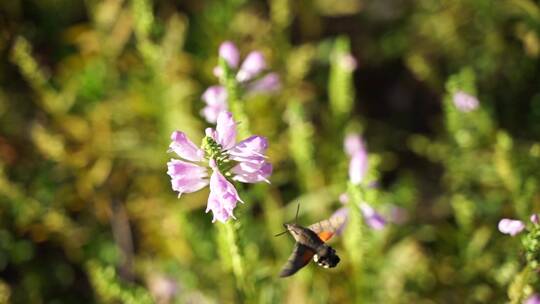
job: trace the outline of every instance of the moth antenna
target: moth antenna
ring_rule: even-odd
[[[298,213],[299,213],[300,203],[298,203],[297,208],[297,209],[295,217],[295,223],[297,223]]]
[[[284,231],[273,236],[276,237],[280,236],[286,233],[287,232],[289,231],[287,230]]]

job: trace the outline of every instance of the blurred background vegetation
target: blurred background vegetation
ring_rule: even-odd
[[[12,0],[0,2],[0,303],[487,303],[520,302],[540,287],[535,274],[527,265],[519,239],[498,233],[496,224],[502,216],[527,220],[529,215],[540,210],[540,4],[533,0],[377,0],[160,1],[142,0]],[[212,73],[220,42],[234,40],[244,55],[255,48],[265,54],[269,67],[280,75],[283,87],[277,94],[246,96],[245,105],[251,131],[269,138],[269,157],[275,168],[271,185],[247,185],[238,190],[246,204],[237,207],[235,226],[243,273],[233,275],[228,248],[205,210],[208,189],[176,198],[166,174],[167,148],[172,130],[182,130],[198,143],[207,125],[200,116],[202,91],[218,82]],[[306,225],[327,217],[340,206],[338,195],[347,190],[347,158],[342,149],[345,134],[355,131],[364,135],[370,154],[370,177],[377,185],[366,190],[366,200],[391,220],[395,210],[408,214],[378,232],[351,223],[344,236],[333,243],[343,261],[332,271],[310,265],[289,279],[276,278],[294,245],[290,237],[273,238],[284,222],[292,220],[298,201],[301,205],[299,222]],[[478,97],[480,108],[468,113],[458,111],[451,100],[458,89]],[[357,70],[344,69],[337,55],[350,53],[357,59]]]

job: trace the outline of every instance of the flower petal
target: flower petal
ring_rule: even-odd
[[[199,178],[195,177],[195,178],[191,177],[188,175],[179,175],[171,178],[172,189],[178,193],[180,197],[183,193],[190,193],[195,192],[203,188],[208,185],[208,179]]]
[[[207,106],[202,109],[201,113],[209,123],[216,123],[218,115],[223,111],[226,111],[228,107],[227,102],[227,94],[226,89],[222,86],[211,86],[206,90],[202,96],[202,99],[206,102]]]
[[[213,223],[217,220],[224,223],[225,222],[230,218],[235,218],[233,214],[226,209],[221,203],[218,195],[212,192],[210,192],[207,205],[206,213],[207,213],[212,210],[213,216],[212,223]]]
[[[386,224],[386,220],[383,217],[383,216],[376,212],[369,204],[365,203],[361,203],[360,206],[361,211],[368,226],[375,230],[379,230],[384,228]]]
[[[240,55],[238,50],[235,44],[229,41],[225,41],[220,45],[219,50],[219,57],[223,58],[228,63],[229,67],[236,69],[238,67]]]
[[[242,64],[238,72],[236,77],[239,82],[244,82],[250,80],[256,76],[266,68],[266,62],[261,52],[255,51],[250,52]]]
[[[498,228],[501,233],[508,234],[512,236],[514,236],[520,233],[525,227],[524,223],[522,221],[504,218],[500,220],[498,224]]]
[[[259,79],[247,86],[248,93],[271,93],[279,90],[281,87],[280,79],[277,73],[270,73]]]
[[[235,188],[216,168],[214,170],[210,179],[210,193],[206,212],[212,210],[214,217],[213,222],[217,220],[224,222],[233,217],[233,211],[236,206],[238,201],[242,202]]]
[[[344,148],[346,153],[351,157],[355,154],[360,152],[367,153],[366,150],[365,145],[361,137],[357,134],[348,134],[345,139],[344,142]]]
[[[245,183],[252,183],[263,182],[271,183],[268,179],[272,173],[273,169],[271,163],[265,162],[258,166],[254,166],[248,163],[241,163],[235,166],[231,171],[235,175],[233,178],[234,180]]]
[[[264,155],[268,146],[268,142],[266,138],[261,136],[252,136],[236,144],[236,145],[228,151],[232,159],[237,161],[241,161],[245,159],[249,159],[253,158],[257,159],[266,158]]]
[[[174,131],[171,136],[172,143],[170,145],[168,150],[173,151],[181,157],[187,160],[194,161],[202,161],[204,156],[204,152],[195,145],[186,135],[186,134],[180,131]]]
[[[364,151],[359,151],[354,154],[350,161],[349,166],[349,178],[352,184],[356,185],[361,183],[364,178],[368,168],[368,160],[367,155]]]
[[[527,298],[527,300],[523,303],[526,304],[540,304],[540,295],[539,295],[535,293],[533,294]]]
[[[168,169],[167,174],[172,178],[182,176],[186,176],[194,178],[204,178],[208,176],[207,169],[198,165],[192,163],[186,162],[176,159],[172,159],[167,163]]]
[[[211,86],[206,89],[202,96],[202,99],[209,105],[221,105],[226,103],[227,99],[227,92],[225,88],[223,86],[219,85],[214,85],[216,86]]]
[[[221,145],[223,149],[227,150],[233,147],[235,143],[236,139],[236,124],[233,118],[231,113],[227,111],[224,111],[219,114],[217,119],[216,130],[217,136],[216,141]]]
[[[458,109],[459,111],[464,112],[469,112],[474,110],[479,107],[479,102],[477,98],[476,97],[464,92],[465,91],[459,91],[454,94],[452,99],[454,104]]]

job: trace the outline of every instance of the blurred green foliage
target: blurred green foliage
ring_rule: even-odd
[[[540,211],[540,5],[534,0],[359,1],[347,0],[191,1],[151,0],[31,1],[1,1],[0,7],[0,303],[482,303],[519,302],[540,288],[537,276],[540,237],[537,226],[520,241],[497,231],[498,220],[506,216],[527,221],[531,213]],[[271,185],[249,185],[238,188],[245,203],[234,211],[238,220],[225,225],[211,224],[211,215],[204,213],[208,190],[176,198],[166,174],[167,148],[172,130],[182,130],[198,143],[206,125],[199,113],[203,105],[200,96],[206,87],[218,82],[211,70],[218,64],[217,48],[224,39],[238,43],[243,55],[256,48],[264,53],[269,65],[283,80],[279,94],[251,96],[233,102],[243,111],[244,129],[269,138],[269,156],[274,168]],[[298,201],[301,206],[299,222],[306,225],[329,216],[339,206],[338,195],[347,191],[355,202],[367,201],[391,219],[396,206],[408,215],[380,231],[368,230],[354,204],[345,236],[332,244],[343,259],[336,269],[326,270],[310,265],[288,280],[276,277],[294,245],[289,237],[274,238],[283,222],[292,220]],[[348,132],[363,132],[370,152],[369,180],[377,186],[356,188],[347,185],[347,160],[342,141]],[[458,90],[477,96],[481,105],[472,112],[459,112],[452,100]],[[357,59],[356,71],[342,63],[349,51]]]

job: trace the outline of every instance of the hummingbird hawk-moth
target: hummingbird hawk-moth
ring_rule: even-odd
[[[330,218],[311,225],[306,228],[295,223],[289,224],[283,224],[286,229],[283,233],[289,232],[294,238],[296,242],[294,249],[287,262],[282,269],[280,273],[280,277],[286,277],[292,275],[308,264],[312,258],[318,265],[327,268],[333,268],[339,263],[340,259],[335,250],[330,246],[325,243],[342,229],[347,219],[346,214],[337,212]]]

